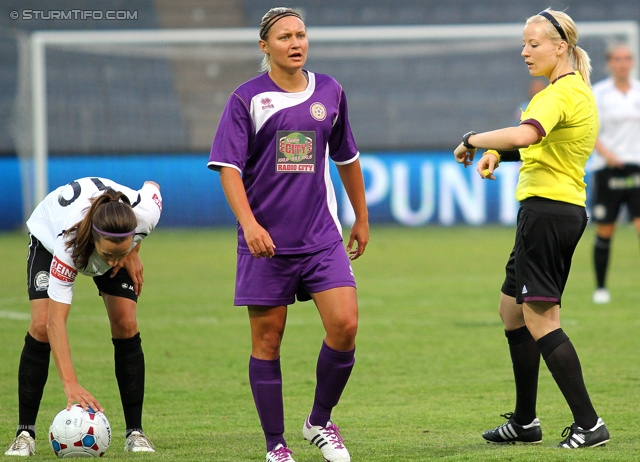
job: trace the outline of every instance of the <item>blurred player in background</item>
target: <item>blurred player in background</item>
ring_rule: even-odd
[[[31,320],[20,360],[18,377],[19,423],[15,440],[4,454],[12,456],[29,456],[35,454],[36,419],[47,378],[51,352],[57,367],[67,399],[67,409],[76,402],[86,409],[103,410],[97,399],[79,384],[73,367],[66,325],[72,301],[75,278],[79,274],[92,276],[108,312],[114,348],[115,371],[124,412],[126,427],[125,451],[154,452],[153,446],[142,430],[142,412],[144,393],[145,365],[136,316],[137,300],[143,286],[143,266],[139,257],[140,242],[156,227],[161,214],[162,202],[159,185],[149,180],[137,191],[103,178],[82,178],[54,190],[38,205],[27,222],[30,238],[27,272],[29,297],[31,306]]]
[[[611,241],[621,206],[626,205],[638,233],[640,235],[640,81],[630,77],[633,66],[633,57],[630,49],[627,45],[618,43],[609,47],[606,56],[606,62],[610,77],[594,85],[593,89],[600,118],[600,130],[591,165],[594,171],[592,178],[592,213],[596,231],[593,256],[597,288],[593,295],[594,304],[609,303],[610,294],[606,287],[606,278],[610,252]]]
[[[491,443],[539,443],[542,439],[542,432],[536,409],[539,363],[541,354],[569,406],[575,421],[561,433],[565,439],[558,444],[562,449],[604,445],[610,439],[607,427],[595,411],[584,383],[580,362],[573,345],[560,326],[560,307],[562,294],[569,274],[573,253],[587,224],[586,203],[585,165],[594,147],[598,132],[598,114],[589,79],[591,68],[588,54],[577,45],[578,33],[573,20],[563,12],[547,9],[527,20],[524,30],[522,55],[531,75],[546,77],[551,84],[533,97],[518,126],[482,133],[468,132],[454,152],[457,161],[467,166],[472,162],[477,148],[488,149],[478,163],[478,172],[484,178],[495,179],[494,171],[500,161],[523,160],[515,195],[520,204],[514,248],[506,266],[506,277],[502,287],[499,308],[510,350],[516,387],[516,405],[513,413],[503,414],[508,421],[494,429],[484,432],[483,437]]]
[[[267,71],[237,88],[228,100],[213,142],[208,167],[220,172],[220,180],[228,202],[238,221],[238,252],[235,306],[248,306],[252,340],[249,376],[255,403],[266,440],[267,462],[290,462],[294,460],[285,440],[280,351],[289,305],[296,301],[314,300],[326,333],[317,361],[314,405],[302,428],[303,437],[320,448],[326,461],[347,462],[351,460],[337,426],[331,422],[331,410],[336,406],[353,369],[358,315],[356,287],[350,261],[362,256],[369,239],[368,215],[358,151],[349,124],[346,98],[343,89],[332,77],[304,70],[308,47],[306,26],[298,12],[288,8],[273,8],[263,16],[259,30],[259,45],[264,55],[262,70]],[[335,162],[356,216],[345,252],[336,199],[329,173],[329,159]]]

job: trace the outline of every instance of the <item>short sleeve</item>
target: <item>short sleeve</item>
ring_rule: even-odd
[[[564,92],[547,89],[534,96],[526,110],[521,117],[521,124],[528,123],[542,129],[541,133],[543,137],[550,133],[554,127],[568,118],[566,112],[570,104]]]
[[[229,98],[222,114],[213,142],[209,158],[208,167],[213,170],[220,170],[220,168],[226,166],[235,168],[241,172],[244,169],[254,136],[253,129],[253,124],[248,105],[242,100],[238,94],[233,93]]]
[[[139,197],[139,201],[135,203],[133,209],[138,222],[136,229],[136,235],[146,236],[157,226],[162,212],[162,197],[159,189],[153,183],[145,183],[142,188],[138,191]]]
[[[73,291],[74,285],[78,272],[73,263],[70,255],[66,248],[63,236],[56,237],[54,247],[53,258],[50,266],[48,294],[49,298],[60,303],[71,304],[73,296]]]
[[[338,115],[334,124],[332,130],[329,140],[329,153],[333,161],[338,165],[351,163],[356,160],[359,154],[349,121],[347,100],[344,91],[340,88],[340,98]]]

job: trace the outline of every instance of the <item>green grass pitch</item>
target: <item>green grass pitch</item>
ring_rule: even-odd
[[[505,421],[498,414],[513,410],[515,394],[507,345],[496,309],[503,271],[514,237],[514,227],[373,227],[367,253],[353,264],[358,284],[360,323],[354,372],[334,415],[355,462],[412,461],[628,461],[640,458],[640,369],[637,362],[640,349],[640,264],[638,240],[632,227],[623,225],[614,239],[609,280],[613,303],[597,306],[591,302],[593,282],[591,259],[593,228],[589,226],[578,248],[563,303],[561,324],[576,346],[592,401],[610,429],[611,441],[606,447],[572,451],[556,449],[562,430],[572,422],[570,411],[543,362],[541,366],[538,407],[544,435],[542,443],[534,446],[495,446],[484,443],[481,432]],[[235,231],[230,229],[175,230],[159,228],[142,245],[141,256],[145,265],[145,284],[137,310],[147,367],[144,425],[158,452],[150,455],[124,453],[124,423],[113,370],[113,352],[106,313],[91,279],[80,276],[68,324],[75,367],[81,384],[99,398],[112,425],[113,439],[106,460],[203,461],[264,461],[264,442],[248,381],[250,342],[246,308],[232,306],[235,271]],[[25,233],[0,233],[1,266],[0,317],[0,449],[3,453],[13,438],[17,421],[17,369],[29,314],[25,280],[27,241]],[[324,333],[315,307],[309,302],[291,305],[282,351],[287,439],[297,462],[322,461],[319,451],[301,439],[301,426],[311,407],[315,382],[315,363]],[[54,459],[46,438],[49,423],[66,402],[53,360],[39,416],[36,461]]]

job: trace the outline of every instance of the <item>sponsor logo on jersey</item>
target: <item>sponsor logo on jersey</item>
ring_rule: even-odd
[[[614,177],[609,179],[608,184],[609,189],[614,190],[620,190],[635,189],[640,187],[640,174],[632,174],[625,177]]]
[[[50,272],[51,277],[55,278],[64,282],[74,282],[77,274],[77,271],[73,268],[60,261],[57,257],[54,257],[51,265]]]
[[[39,271],[34,278],[34,284],[35,290],[39,292],[47,290],[49,285],[49,272],[45,271]]]
[[[522,293],[523,294],[527,294],[528,292],[527,288],[525,287],[527,286],[523,286]]]
[[[312,117],[318,121],[322,121],[325,120],[326,116],[326,111],[325,107],[322,103],[316,102],[311,105],[310,110]]]
[[[162,210],[162,201],[156,193],[154,193],[152,197],[152,199],[156,204],[161,212]]]
[[[291,132],[287,131],[279,131],[277,139],[278,140],[276,164],[276,171],[284,173],[294,173],[298,172],[311,173],[315,172],[315,139],[316,133],[312,131]]]
[[[273,109],[275,108],[274,104],[273,104],[271,99],[267,97],[265,97],[261,99],[260,102],[262,105],[262,110]]]

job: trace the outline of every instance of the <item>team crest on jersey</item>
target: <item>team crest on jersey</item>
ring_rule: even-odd
[[[315,170],[315,141],[316,133],[313,131],[302,131],[298,132],[282,131],[278,131],[277,143],[276,172],[283,173],[313,173]]]
[[[275,107],[270,98],[266,97],[265,97],[261,99],[260,102],[262,105],[262,110],[273,109]]]
[[[595,205],[592,209],[592,211],[594,218],[599,219],[603,219],[606,215],[607,210],[605,206],[604,205],[598,204],[599,205]]]
[[[34,278],[34,287],[37,292],[47,291],[49,284],[49,273],[46,271],[39,271]]]
[[[324,105],[322,103],[316,102],[311,105],[310,110],[312,117],[318,121],[322,121],[325,120],[326,116],[326,109]]]

